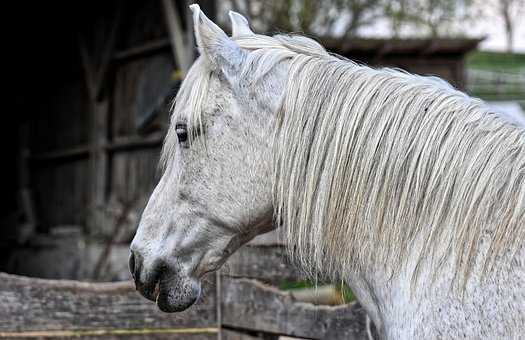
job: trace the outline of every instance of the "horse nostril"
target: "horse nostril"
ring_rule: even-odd
[[[136,254],[134,251],[130,251],[129,263],[128,261],[130,271],[133,278],[134,279],[136,288],[138,289],[141,279],[141,273],[143,264],[143,260],[140,254]]]
[[[130,251],[129,259],[128,261],[129,269],[134,280],[135,278],[135,257],[133,251]]]
[[[135,266],[134,275],[135,287],[137,291],[146,298],[152,301],[156,301],[158,293],[158,285],[162,275],[163,275],[164,265],[162,260],[156,260],[150,263],[145,267],[143,259],[140,254],[136,254],[133,260]]]

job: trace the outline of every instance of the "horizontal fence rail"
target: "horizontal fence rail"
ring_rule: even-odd
[[[192,308],[176,315],[160,312],[155,304],[141,297],[135,290],[131,282],[101,283],[93,283],[63,280],[48,280],[25,277],[0,273],[0,338],[32,338],[105,337],[127,335],[145,339],[153,338],[186,339],[199,335],[198,339],[216,339],[219,329],[216,314],[216,290],[214,285],[207,285],[203,294],[205,298]]]

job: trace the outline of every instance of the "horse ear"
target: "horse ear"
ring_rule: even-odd
[[[228,78],[237,74],[242,64],[246,57],[246,53],[232,40],[214,23],[203,14],[198,4],[193,4],[189,6],[193,13],[195,36],[200,53],[207,58],[213,68],[222,71]]]
[[[234,38],[242,36],[247,36],[254,35],[254,32],[250,29],[248,21],[244,16],[239,13],[230,10],[229,12],[229,16],[231,21],[232,29],[232,37]]]

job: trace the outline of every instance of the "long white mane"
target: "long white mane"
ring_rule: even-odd
[[[418,76],[391,69],[372,69],[329,54],[313,40],[296,36],[267,36],[255,35],[235,39],[240,46],[251,51],[244,71],[262,77],[281,61],[288,60],[290,65],[285,94],[279,114],[275,141],[274,204],[276,220],[282,224],[292,254],[306,270],[314,273],[320,269],[331,276],[342,277],[371,265],[398,266],[405,262],[415,238],[422,240],[422,248],[418,251],[420,259],[432,258],[437,263],[444,263],[453,254],[460,271],[467,275],[476,258],[482,238],[488,239],[489,247],[483,262],[488,269],[502,253],[516,251],[525,238],[525,130],[504,120],[481,102],[454,89],[447,83],[436,78]],[[210,73],[201,62],[196,64],[200,72],[190,72],[196,79],[181,89],[180,98],[185,97],[191,105],[188,121],[199,121]],[[175,141],[172,131],[167,137],[162,159],[169,157]]]

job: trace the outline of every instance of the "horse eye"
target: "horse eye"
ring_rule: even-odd
[[[180,123],[178,124],[176,124],[175,128],[179,143],[183,143],[187,141],[188,137],[187,128],[186,124]]]

